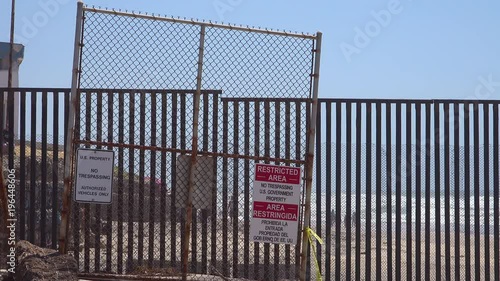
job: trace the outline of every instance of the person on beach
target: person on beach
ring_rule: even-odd
[[[237,211],[235,207],[234,208],[235,201],[234,194],[230,199],[228,205],[229,215],[230,219],[230,223],[232,224],[234,219],[237,219]]]
[[[350,227],[352,228],[356,227],[356,212],[353,212],[352,216],[351,216],[348,214],[346,214],[344,220],[344,224],[347,230],[348,227],[347,222],[350,221]]]
[[[330,217],[331,219],[331,228],[332,226],[335,230],[336,224],[336,220],[337,218],[334,210],[332,210],[331,213]],[[341,223],[341,222],[342,221],[338,222]]]

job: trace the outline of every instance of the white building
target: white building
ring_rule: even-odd
[[[9,57],[10,51],[10,43],[0,42],[0,88],[7,88],[8,86]],[[19,77],[18,73],[20,64],[21,64],[24,57],[24,46],[20,44],[14,44],[13,49],[12,79],[12,87],[15,88],[19,87]],[[19,134],[19,93],[15,93],[14,98],[14,139],[16,139]],[[7,99],[8,95],[4,93],[4,119],[3,117],[4,123],[2,128],[6,128],[5,124],[7,124]]]

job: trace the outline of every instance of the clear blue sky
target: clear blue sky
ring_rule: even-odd
[[[359,1],[231,0],[183,1],[149,0],[134,1],[126,0],[86,0],[85,4],[119,9],[123,9],[226,22],[312,33],[321,30],[324,35],[320,89],[321,97],[422,98],[471,98],[480,82],[478,78],[492,76],[492,81],[500,83],[500,40],[498,29],[500,25],[500,1],[427,1],[409,0]],[[16,27],[17,41],[26,45],[25,58],[20,71],[20,85],[28,87],[70,87],[76,4],[75,0],[49,0],[21,1],[17,0]],[[379,26],[381,30],[374,30],[368,44],[356,45],[356,27],[362,30],[373,25],[374,18],[372,11],[378,12],[382,10],[392,14],[390,21]],[[0,41],[8,41],[10,25],[10,0],[0,1]],[[500,99],[500,85],[496,85],[493,92],[482,93],[482,98]],[[358,49],[358,53],[351,54],[349,62],[340,47],[348,45]],[[217,11],[216,6],[230,8],[223,12]],[[44,9],[45,4],[50,2],[52,9]],[[38,21],[35,32],[30,25]]]

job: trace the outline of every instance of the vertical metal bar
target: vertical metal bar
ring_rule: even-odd
[[[450,235],[451,231],[450,226],[450,161],[450,142],[449,138],[450,132],[450,122],[449,103],[444,103],[444,175],[445,209],[445,280],[451,281],[451,260]]]
[[[83,228],[82,224],[84,215],[82,207],[76,203],[69,209],[74,210],[78,210],[71,213],[70,214],[73,221],[72,227],[73,237],[73,253],[76,259],[78,264],[80,265],[80,247],[83,233],[81,232]],[[76,104],[74,128],[73,136],[78,140],[83,139],[80,126],[81,126],[82,121],[79,119],[83,118],[80,111],[81,103],[80,99],[81,93],[78,89],[79,96]],[[68,101],[68,120],[69,118],[69,114],[70,106]],[[77,147],[74,145],[73,149]]]
[[[73,251],[79,253],[75,257],[78,265],[80,265],[80,252],[82,252],[81,247],[82,243],[85,242],[84,237],[82,237],[82,231],[84,230],[84,226],[81,224],[84,222],[85,214],[80,204],[73,204],[73,206],[69,209],[73,211],[70,214],[73,220],[73,239],[74,237],[73,246]],[[78,90],[79,95],[78,100],[76,103],[76,112],[74,130],[73,134],[74,140],[84,140],[82,131],[85,131],[80,128],[82,121],[79,119],[86,114],[80,113],[81,102],[80,100],[81,92],[82,91]],[[76,143],[74,143],[73,149],[76,149]],[[69,114],[69,102],[68,105],[68,116]],[[73,173],[73,169],[71,172]]]
[[[454,208],[455,218],[454,222],[455,234],[454,238],[455,242],[454,248],[455,264],[455,280],[459,281],[461,273],[460,248],[460,206],[460,181],[461,177],[460,168],[460,118],[460,104],[457,102],[455,102],[453,107],[454,113],[454,119],[453,123],[454,133],[454,143],[453,147],[454,151]]]
[[[217,248],[219,244],[217,243],[218,235],[217,236],[218,230],[217,223],[218,209],[217,205],[218,199],[218,190],[216,187],[218,184],[218,180],[217,176],[214,176],[213,183],[214,188],[213,191],[211,219],[211,262],[214,267],[216,267],[217,259]],[[219,151],[218,135],[219,131],[219,127],[218,123],[219,119],[219,94],[214,96],[212,110],[213,108],[212,129],[212,151],[217,152]],[[214,170],[217,171],[218,158],[214,156]]]
[[[197,264],[198,264],[197,258],[198,254],[198,210],[193,206],[192,210],[191,221],[191,247],[190,245],[191,260],[189,261],[190,265],[190,269],[191,273],[196,273]],[[196,174],[195,177],[196,179]]]
[[[279,159],[281,155],[281,132],[280,128],[281,120],[280,112],[281,108],[280,102],[275,102],[275,123],[274,127],[275,135],[274,139],[275,145],[275,149],[274,147],[275,152],[274,154],[275,158]],[[281,278],[280,269],[280,245],[275,243],[274,248],[274,279],[277,280]],[[276,161],[275,165],[279,165],[281,163],[278,161]]]
[[[333,226],[332,221],[332,209],[331,205],[332,191],[332,140],[332,103],[327,101],[326,106],[326,171],[326,198],[329,198],[326,201],[326,226],[325,224],[326,232],[326,245],[327,245],[325,253],[326,260],[325,261],[325,275],[327,279],[332,279],[331,269],[332,253],[331,254],[332,236],[331,231]]]
[[[96,204],[95,209],[95,216],[94,214],[95,222],[95,227],[93,224],[92,227],[96,229],[94,234],[95,236],[95,249],[94,253],[95,257],[95,271],[99,272],[100,270],[101,244],[100,242],[101,234],[101,206],[98,204]],[[102,109],[103,107],[102,96],[102,92],[98,90],[97,95],[97,104],[96,108],[97,112],[96,117],[96,131],[97,141],[102,142],[102,123],[103,119],[102,117],[103,113]],[[95,148],[102,149],[102,146],[99,145]],[[88,104],[87,107],[91,107]],[[89,222],[92,224],[92,221]]]
[[[37,92],[33,91],[31,94],[31,138],[30,149],[31,153],[30,186],[30,190],[29,217],[29,231],[28,238],[30,243],[35,243],[35,237],[36,215],[36,188],[37,174],[41,172],[37,170],[36,161],[37,158],[36,153],[36,141],[37,143],[36,136],[37,112]]]
[[[223,159],[222,168],[223,172],[222,177],[222,211],[223,215],[222,226],[223,237],[222,238],[222,270],[224,276],[228,276],[229,271],[228,260],[228,199],[228,161],[228,157],[224,156]],[[223,108],[222,112],[223,116],[223,152],[226,156],[228,153],[228,144],[229,122],[228,103],[225,99],[223,102]]]
[[[5,108],[6,110],[5,97],[6,91],[0,91],[0,128],[2,132],[5,128],[5,119],[4,121],[5,115]],[[0,198],[0,200],[7,200],[7,191],[6,189],[4,193],[3,189],[1,194],[3,199]],[[4,133],[0,134],[0,143],[4,143]],[[0,149],[0,158],[2,158],[3,160],[4,154],[3,148],[1,151]],[[8,209],[6,204],[4,208],[5,213],[8,213]],[[0,187],[1,189],[5,186],[2,180]],[[3,218],[5,219],[5,223],[7,223],[7,215]]]
[[[308,131],[308,152],[306,161],[307,165],[306,176],[306,184],[305,193],[306,193],[304,213],[304,221],[303,230],[310,226],[311,199],[313,167],[314,153],[316,122],[318,102],[319,80],[321,51],[322,33],[318,32],[316,36],[315,60],[314,64],[313,83],[313,88],[311,110],[309,118],[310,118],[309,123],[310,127]],[[306,275],[308,244],[308,239],[306,231],[303,231],[301,261],[301,269],[300,280],[302,281],[306,279]]]
[[[188,185],[188,193],[186,205],[187,210],[186,211],[187,220],[185,228],[185,244],[183,250],[184,261],[183,270],[183,280],[187,280],[187,268],[189,248],[189,241],[191,233],[191,222],[193,210],[192,209],[192,196],[193,192],[195,171],[197,162],[198,140],[198,125],[200,101],[202,82],[203,61],[205,30],[205,25],[200,26],[200,39],[198,63],[198,70],[196,80],[197,80],[196,91],[194,98],[193,128],[192,145],[191,165],[190,165]]]
[[[59,224],[58,217],[58,199],[59,179],[58,175],[59,169],[59,92],[55,91],[53,93],[53,142],[52,146],[53,150],[52,165],[52,213],[51,242],[51,246],[53,249],[57,249],[57,228]],[[20,95],[24,95],[21,92]],[[21,210],[25,210],[22,207]]]
[[[172,268],[177,268],[177,244],[178,246],[177,237],[177,223],[178,211],[175,204],[177,195],[176,171],[176,167],[177,153],[173,152],[171,158],[171,184],[170,217],[170,223],[171,227],[170,231],[170,250],[171,254],[170,259]],[[172,126],[171,139],[171,148],[177,148],[178,120],[178,107],[177,94],[173,92],[172,97],[171,122]],[[183,220],[181,217],[181,221]]]
[[[161,182],[160,189],[161,187],[160,198],[160,267],[162,268],[166,266],[166,261],[165,263],[166,255],[166,224],[167,206],[167,202],[172,206],[176,204],[171,200],[167,200],[167,152],[161,152],[161,162],[160,166],[161,172]],[[167,115],[167,92],[161,92],[161,120],[160,124],[161,128],[161,147],[166,148],[167,146],[167,128],[168,124]],[[171,224],[171,230],[176,226]],[[170,213],[171,217],[176,214]],[[172,139],[177,137],[173,136]]]
[[[322,223],[324,215],[322,211],[322,204],[321,200],[322,196],[322,174],[321,157],[316,157],[315,162],[316,160],[316,222],[316,233],[322,238]],[[322,155],[321,150],[322,145],[321,144],[321,131],[322,127],[321,120],[321,103],[319,103],[317,114],[316,137],[316,155]],[[316,244],[317,249],[317,258],[320,259],[322,250],[320,242]],[[326,225],[325,228],[329,228]],[[320,268],[321,270],[321,263]]]
[[[47,215],[47,167],[47,129],[48,125],[47,114],[47,91],[43,91],[42,94],[42,144],[41,149],[42,153],[41,162],[42,169],[41,174],[41,184],[40,221],[39,219],[40,227],[40,233],[41,241],[40,246],[45,247],[47,243],[47,233],[46,229]],[[10,144],[15,139],[11,134]],[[12,108],[12,105],[9,106]]]
[[[321,210],[321,200],[323,197],[321,194],[322,185],[321,183],[322,179],[321,172],[322,168],[321,167],[321,157],[316,157],[316,232],[321,238],[322,234],[322,230],[321,232],[322,227],[321,223],[323,219],[323,214],[324,214]],[[316,147],[316,155],[322,155],[321,152],[321,103],[319,103],[318,108],[318,117],[316,120],[316,143],[318,144]],[[316,242],[316,258],[321,261],[321,250],[322,250],[320,242]],[[321,269],[321,263],[320,265],[320,271]]]
[[[1,219],[4,226],[8,226],[9,222],[8,195],[8,191],[7,187],[8,180],[4,178],[4,174],[3,161],[4,157],[3,148],[4,141],[3,136],[3,130],[5,129],[4,124],[3,115],[4,117],[4,109],[6,108],[4,96],[4,91],[0,91],[0,137],[0,143],[1,147],[0,152],[0,158],[2,161],[2,167],[0,177],[0,204],[2,208],[0,212],[2,215]],[[9,230],[5,227],[0,228],[0,232],[6,239],[9,235]],[[0,248],[0,252],[3,254],[8,252],[9,247],[8,243],[2,243],[3,248]],[[10,60],[9,65],[12,64]]]
[[[441,197],[440,193],[441,185],[441,177],[440,166],[441,162],[440,157],[440,103],[434,103],[434,146],[435,158],[434,160],[435,176],[434,180],[435,184],[435,223],[436,223],[435,227],[436,241],[435,245],[436,255],[435,253],[436,261],[436,280],[441,280],[441,222],[440,203]]]
[[[8,165],[12,170],[14,167],[14,151],[15,143],[18,132],[16,130],[14,133],[14,129],[17,129],[18,125],[18,124],[13,122],[18,120],[14,120],[14,112],[15,108],[17,105],[17,101],[15,101],[14,96],[15,92],[11,89],[8,93],[8,98],[7,96],[8,101],[7,116],[7,122],[9,138],[8,141],[8,150],[9,156],[8,161]]]
[[[335,262],[336,270],[335,274],[336,280],[340,280],[341,264],[341,222],[342,218],[341,213],[342,205],[341,207],[342,187],[341,173],[342,151],[342,128],[341,124],[342,120],[342,103],[338,102],[336,105],[336,166],[335,164],[336,170],[336,220],[335,218],[336,226],[335,236],[336,240],[335,243],[336,257]]]
[[[464,196],[465,202],[465,244],[465,276],[466,280],[471,280],[471,269],[470,236],[470,105],[467,101],[464,105],[464,112],[465,116],[464,125],[464,145],[465,151],[464,170],[465,192]]]
[[[67,253],[66,240],[67,234],[69,230],[69,224],[68,220],[70,216],[71,193],[72,183],[71,175],[73,156],[73,133],[77,103],[79,100],[79,93],[77,93],[79,72],[80,50],[82,46],[80,42],[82,30],[83,8],[83,2],[78,2],[77,6],[76,25],[74,44],[73,65],[72,81],[70,101],[72,106],[69,108],[68,117],[67,136],[65,151],[65,155],[64,166],[65,164],[64,175],[63,208],[61,214],[61,224],[59,240],[59,253]]]
[[[362,150],[361,142],[362,126],[361,103],[359,100],[356,104],[356,166],[356,208],[355,227],[356,225],[355,234],[356,245],[355,250],[355,280],[361,280],[361,163],[362,165],[361,156],[361,148]]]
[[[285,105],[285,158],[290,160],[291,156],[291,111],[290,102],[286,102]],[[286,279],[290,279],[292,275],[291,274],[291,247],[289,244],[285,245],[285,270],[286,268],[285,277]]]
[[[154,265],[154,260],[155,234],[156,217],[157,219],[156,210],[156,197],[158,193],[156,189],[161,188],[161,183],[158,187],[157,183],[156,170],[156,153],[153,149],[150,153],[150,174],[149,211],[149,219],[148,224],[149,228],[148,230],[149,234],[148,253],[148,265],[151,269]],[[152,91],[151,96],[151,101],[150,105],[151,113],[151,126],[150,145],[156,148],[157,144],[156,140],[157,136],[157,93]]]
[[[402,280],[401,269],[401,232],[401,196],[402,183],[401,174],[402,166],[401,156],[402,120],[401,103],[397,103],[396,106],[396,231],[395,235],[396,239],[395,260],[396,268],[395,276],[395,280]]]
[[[271,157],[270,150],[270,104],[267,100],[264,103],[264,157]],[[270,243],[264,243],[264,275],[267,278],[272,278],[272,273],[269,267],[270,265]],[[268,159],[264,163],[269,164]]]
[[[386,166],[387,188],[386,186],[387,198],[386,204],[387,206],[387,270],[387,280],[392,281],[393,268],[392,259],[393,255],[392,226],[392,131],[392,103],[386,103]]]
[[[17,122],[15,125],[14,121],[19,121],[14,119],[14,111],[17,105],[17,101],[15,101],[14,96],[14,91],[10,88],[7,98],[8,107],[7,110],[7,122],[9,138],[8,141],[8,151],[9,155],[8,160],[8,165],[10,169],[14,169],[14,155],[15,155],[14,151],[15,143],[18,132],[16,130],[14,133],[14,129],[17,129],[18,125]],[[9,66],[13,65],[9,62]],[[11,47],[12,49],[12,44]]]
[[[207,272],[208,268],[208,255],[207,257],[208,251],[208,209],[201,209],[202,221],[202,245],[201,272]],[[208,91],[203,94],[203,146],[202,150],[205,152],[209,152],[209,117],[210,103]],[[212,204],[212,208],[216,208],[216,204]],[[217,111],[217,108],[211,110]],[[212,97],[217,98],[217,96],[215,95]],[[216,190],[215,195],[216,197]]]
[[[345,222],[346,228],[346,280],[351,280],[352,270],[352,259],[351,250],[352,246],[351,239],[352,232],[351,228],[352,214],[351,206],[352,194],[352,176],[351,172],[352,168],[352,103],[348,102],[346,104],[346,199],[346,207],[347,221]]]
[[[90,226],[92,221],[91,218],[91,209],[89,204],[83,204],[83,213],[84,235],[84,268],[85,272],[90,272],[90,237],[91,231]],[[93,122],[92,117],[92,101],[91,92],[87,92],[85,96],[85,141],[91,141],[92,126]],[[85,147],[90,149],[90,145],[86,144]]]
[[[430,121],[431,115],[431,104],[426,102],[425,109],[425,263],[424,267],[425,271],[424,280],[429,281],[430,279],[430,243],[431,245],[430,236],[430,181],[431,183],[430,174],[430,155],[431,157],[430,145],[431,133],[430,129],[431,125]]]
[[[312,269],[311,262],[311,245],[308,245],[307,260],[306,277],[310,279],[311,273],[311,267]],[[307,103],[305,103],[305,116],[310,116],[311,112],[310,105],[309,107]],[[310,119],[312,118],[305,118],[305,128],[310,128]],[[305,141],[305,147],[309,147],[309,143],[310,141],[307,137],[307,133],[304,135],[306,136]],[[305,204],[303,208],[302,209],[302,213],[299,208],[299,217],[302,217],[303,212],[304,214]],[[299,228],[303,230],[303,226],[299,224]],[[314,159],[310,160],[314,162]],[[309,214],[309,220],[311,216]],[[313,165],[313,162],[310,164]],[[312,181],[311,184],[312,186]]]
[[[106,239],[107,237],[106,246],[106,271],[111,273],[112,261],[112,254],[113,232],[113,210],[112,205],[107,205],[106,210],[107,208],[107,216]],[[107,98],[108,107],[108,111],[107,115],[108,119],[107,121],[108,129],[108,143],[113,143],[114,113],[114,93],[107,93],[108,99]],[[112,188],[111,192],[113,197],[115,196],[115,190]],[[113,148],[110,144],[107,149],[113,151]],[[116,171],[113,171],[113,176],[115,176]]]
[[[243,271],[244,278],[249,278],[249,271],[250,249],[249,241],[250,237],[249,233],[250,219],[249,221],[250,215],[250,161],[247,159],[245,159],[244,166],[244,229],[244,243],[243,247],[244,259],[244,267]],[[244,151],[245,155],[250,155],[250,104],[247,100],[244,104],[244,118],[245,122],[244,129]]]
[[[474,229],[475,235],[474,239],[475,245],[474,249],[475,251],[474,255],[475,257],[475,280],[481,280],[480,272],[482,263],[481,264],[480,237],[481,236],[480,229],[480,212],[479,199],[480,194],[479,163],[479,105],[476,101],[473,104],[473,108],[474,144],[473,146],[474,152],[473,160],[474,162]]]
[[[413,254],[412,249],[412,242],[413,244],[412,235],[412,180],[412,103],[408,102],[406,105],[406,190],[405,194],[406,206],[406,235],[405,239],[406,243],[406,250],[407,280],[412,280],[412,266],[413,268],[412,257]]]
[[[186,94],[181,92],[179,96],[180,98],[180,133],[179,131],[180,137],[180,147],[182,150],[186,149],[186,118],[187,120],[186,111]],[[180,237],[181,267],[182,271],[185,263],[184,254],[184,250],[187,239],[182,234],[185,229],[186,225],[187,216],[186,212],[186,208],[180,209],[183,211],[180,220]],[[178,190],[182,193],[187,192],[184,190]],[[177,248],[177,240],[175,244]]]
[[[140,148],[139,153],[139,177],[138,204],[139,208],[138,213],[138,245],[137,243],[138,251],[138,265],[142,267],[144,255],[144,202],[144,192],[145,184],[144,180],[145,176],[144,166],[145,162],[145,150]],[[141,91],[140,93],[140,97],[139,112],[140,116],[139,125],[139,141],[141,146],[145,146],[145,130],[146,122],[145,118],[146,110],[145,92]]]
[[[232,266],[233,276],[236,277],[238,276],[238,252],[239,244],[238,246],[239,236],[238,224],[239,203],[239,189],[238,191],[239,183],[239,159],[234,157],[233,162],[233,193],[232,195],[233,199],[232,201],[233,205],[231,206],[232,210],[232,240]],[[239,154],[239,130],[235,129],[233,132],[233,154]],[[233,120],[234,128],[239,128],[239,103],[234,101]]]
[[[117,270],[120,275],[123,271],[123,250],[124,244],[123,239],[124,207],[123,209],[124,203],[124,148],[119,146],[118,151],[118,204],[117,208],[118,222],[118,230],[117,235],[118,241],[117,248],[118,246],[117,254],[118,252]],[[118,139],[119,143],[124,143],[124,136],[125,126],[124,122],[125,114],[124,97],[124,93],[120,91],[118,94]]]
[[[494,197],[494,243],[494,263],[495,281],[500,281],[500,226],[499,222],[500,216],[500,208],[499,204],[500,192],[500,179],[499,174],[500,170],[499,151],[499,120],[500,118],[498,104],[493,105],[493,168],[494,184],[493,189]]]
[[[19,197],[20,203],[20,229],[19,234],[21,240],[26,240],[26,177],[26,99],[27,91],[20,92],[20,199]]]
[[[365,277],[366,280],[371,280],[371,263],[372,265],[371,256],[371,233],[372,235],[371,216],[372,209],[371,205],[372,177],[372,103],[367,103],[366,106],[366,166],[366,237],[365,248],[366,252]]]
[[[134,149],[129,147],[128,175],[128,220],[127,227],[128,225],[127,238],[128,243],[127,260],[127,272],[133,270],[134,262],[134,239],[131,238],[134,237],[135,212],[134,214],[135,207],[134,205],[135,189],[136,182],[135,179],[135,172]],[[129,93],[129,143],[134,144],[135,142],[135,98],[134,93]]]
[[[260,135],[261,135],[260,130],[260,104],[259,102],[255,102],[254,129],[254,136],[255,134],[254,142],[255,140],[254,155],[256,156],[260,156],[260,140],[261,142]],[[260,273],[259,267],[260,259],[260,245],[257,241],[254,244],[254,272],[253,279],[257,279],[261,278]]]
[[[422,148],[421,137],[422,133],[421,120],[421,115],[422,103],[416,103],[416,120],[415,124],[416,132],[416,155],[415,166],[416,164],[415,175],[416,178],[415,183],[415,198],[416,203],[415,222],[416,220],[415,230],[416,234],[415,235],[415,274],[416,280],[421,280],[421,251],[422,253],[421,244],[421,210],[422,212],[421,195],[422,188],[421,181],[422,177],[421,176],[422,161],[421,156]]]
[[[2,132],[5,128],[5,121],[4,119],[6,114],[5,111],[6,107],[7,107],[5,103],[5,94],[9,92],[4,91],[0,91],[0,128]],[[5,197],[4,199],[7,200],[7,190],[1,191],[0,192],[2,192],[2,198]],[[4,143],[4,133],[0,134],[0,143]],[[4,154],[3,148],[1,151],[0,149],[0,158],[2,158],[3,160]],[[7,205],[6,204],[4,209],[5,213],[8,213]],[[2,180],[0,187],[1,189],[5,186]],[[5,223],[7,223],[7,215],[3,218],[5,219]]]
[[[65,92],[64,95],[63,99],[64,107],[64,128],[63,132],[64,136],[64,145],[63,143],[64,148],[63,152],[65,152],[66,151],[68,135],[68,130],[66,130],[68,127],[69,121],[70,101],[69,101],[71,94],[71,89],[69,92]],[[63,160],[64,164],[65,166],[65,162]]]
[[[490,154],[490,119],[490,104],[486,102],[483,106],[483,118],[484,122],[483,126],[484,130],[483,132],[484,146],[484,163],[483,161],[484,169],[484,216],[484,242],[485,274],[484,280],[491,280],[491,272],[490,265],[491,267],[490,244]]]
[[[296,101],[295,103],[295,107],[294,111],[295,115],[295,159],[300,159],[303,157],[302,146],[303,141],[302,138],[302,126],[301,121],[304,117],[304,113],[301,109],[303,103]],[[295,279],[300,278],[301,256],[301,251],[302,247],[300,238],[298,238],[298,242],[295,246],[295,271],[294,275]],[[297,238],[302,234],[302,226],[299,220],[299,227],[297,230]],[[298,209],[302,218],[303,208]],[[295,167],[300,167],[300,164],[296,164]],[[307,112],[306,111],[305,115],[307,119]],[[305,103],[305,106],[308,106],[308,103]],[[303,201],[300,202],[304,203]],[[304,197],[301,198],[304,199]]]
[[[376,147],[376,199],[376,259],[376,280],[382,280],[382,276],[381,274],[382,268],[381,264],[382,257],[382,253],[381,249],[382,245],[381,232],[382,232],[381,225],[381,215],[382,217],[381,208],[381,196],[382,182],[381,151],[382,130],[381,113],[381,104],[382,103],[378,102],[375,104],[376,108],[376,141],[375,139]]]

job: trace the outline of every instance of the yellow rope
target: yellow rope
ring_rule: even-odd
[[[316,247],[314,242],[313,244],[313,236],[322,246],[323,242],[323,241],[311,228],[307,227],[306,228],[306,232],[310,245],[312,246],[312,250],[314,257],[316,269],[316,274],[317,280],[322,280],[322,277],[318,261],[316,251]]]

